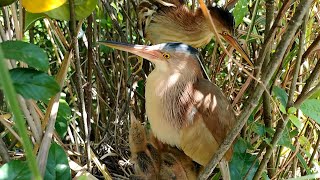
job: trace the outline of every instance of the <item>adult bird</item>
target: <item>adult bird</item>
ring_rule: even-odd
[[[206,46],[214,36],[214,35],[207,20],[203,14],[201,8],[199,8],[194,11],[190,10],[184,0],[143,0],[139,5],[139,28],[146,39],[150,41],[153,44],[157,44],[171,42],[181,42],[196,48]],[[249,65],[253,67],[253,64],[246,52],[234,37],[235,21],[233,15],[227,10],[221,7],[213,6],[207,6],[217,30],[217,33],[239,52]]]
[[[185,154],[201,165],[207,165],[232,127],[235,123],[235,115],[230,104],[219,88],[208,80],[203,77],[200,62],[200,57],[198,51],[194,48],[188,45],[180,43],[164,43],[150,46],[140,45],[135,45],[106,41],[100,43],[107,46],[132,53],[142,57],[150,61],[155,64],[155,69],[151,72],[147,78],[145,91],[146,111],[151,127],[153,134],[162,142],[170,145],[175,146],[184,151]],[[231,159],[232,153],[232,148],[225,154],[225,158],[221,162],[220,168],[225,175],[230,173],[224,168],[227,164],[226,161]]]

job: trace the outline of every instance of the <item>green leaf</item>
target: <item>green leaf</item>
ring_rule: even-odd
[[[67,128],[70,122],[69,120],[71,116],[71,110],[68,104],[65,100],[61,99],[59,101],[59,106],[56,123],[55,124],[55,128],[61,139],[65,139],[64,138],[67,132]]]
[[[11,160],[11,161],[5,164],[0,167],[0,180],[27,180],[31,179],[32,175],[30,170],[28,167],[27,162],[19,160]]]
[[[288,96],[286,92],[281,88],[277,86],[274,86],[273,89],[273,93],[283,106],[285,107],[287,106]]]
[[[309,99],[319,99],[320,97],[320,90],[319,90],[314,93],[312,95]]]
[[[307,162],[305,161],[303,156],[299,153],[298,152],[296,156],[302,165],[304,170],[306,170],[307,174],[311,174],[312,173],[308,165],[307,166]]]
[[[297,116],[296,116],[292,114],[288,114],[290,115],[288,116],[291,121],[297,128],[301,130],[303,126],[302,121],[301,123]]]
[[[248,12],[248,6],[247,8],[248,1],[246,0],[239,0],[235,6],[233,13],[233,14],[235,18],[235,27],[236,27],[243,22],[243,19]]]
[[[41,13],[31,13],[27,11],[25,13],[25,20],[24,27],[24,31],[28,30],[31,26],[32,25],[38,20],[39,20],[45,17],[45,14]]]
[[[49,61],[47,55],[44,50],[37,46],[33,44],[28,43],[21,41],[6,41],[1,43],[0,42],[0,47],[3,50],[5,58],[9,59],[13,59],[18,61],[22,61],[26,63],[30,66],[43,71],[47,71],[49,67]]]
[[[93,11],[97,5],[98,1],[99,0],[76,0],[75,3],[75,10],[76,20],[80,20],[84,19],[90,15]],[[69,21],[70,19],[70,9],[68,1],[66,3],[59,7],[50,11],[44,13],[49,16],[49,17],[60,20],[64,20]]]
[[[261,136],[264,136],[266,134],[266,130],[265,125],[262,124],[257,122],[254,122],[252,126],[252,130],[256,133]]]
[[[10,74],[16,91],[24,97],[28,99],[40,100],[44,100],[49,98],[54,95],[60,91],[60,87],[54,79],[54,78],[43,72],[28,68],[16,68],[10,70]]]
[[[246,147],[246,143],[243,139],[239,139],[235,145],[234,150],[234,152],[232,160],[229,165],[230,169],[231,180],[232,179],[244,179],[244,177],[246,177],[245,179],[253,179],[253,177],[255,173],[258,168],[259,163],[260,162],[256,161],[255,162],[256,156],[250,154],[245,152],[244,150]],[[248,173],[249,169],[251,171]]]
[[[67,156],[65,152],[62,147],[55,143],[52,143],[49,151],[47,164],[46,166],[46,170],[45,174],[44,179],[49,180],[63,179],[66,180],[71,179],[71,171],[68,162]]]
[[[278,143],[278,144],[283,146],[290,147],[291,145],[291,139],[288,128],[286,126]]]
[[[294,107],[290,107],[288,110],[288,114],[296,114],[294,113],[298,110]]]
[[[281,104],[279,104],[279,108],[280,112],[284,113],[282,114],[287,114],[285,106],[284,106]]]
[[[307,99],[301,104],[300,108],[303,113],[307,116],[311,118],[317,122],[319,125],[320,123],[320,100],[316,99]]]

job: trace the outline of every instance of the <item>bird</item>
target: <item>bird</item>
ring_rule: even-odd
[[[150,179],[171,180],[195,180],[199,172],[196,165],[192,160],[192,159],[176,148],[171,147],[167,146],[161,146],[151,133],[146,130],[143,126],[135,117],[131,111],[130,119],[131,117],[131,125],[129,131],[129,141],[131,156],[134,163],[135,174],[131,175],[130,178],[132,180],[146,180]]]
[[[214,33],[211,29],[207,19],[203,14],[201,8],[198,8],[193,12],[186,4],[184,0],[143,0],[139,5],[138,26],[142,35],[153,44],[157,44],[171,42],[181,42],[196,48],[200,48],[209,43],[214,36]],[[250,59],[245,50],[243,49],[234,36],[235,28],[235,23],[234,16],[226,8],[209,5],[208,9],[219,35],[238,51],[251,67],[253,67],[253,63]]]
[[[218,86],[204,78],[200,64],[201,59],[198,50],[186,44],[180,43],[163,43],[149,46],[145,45],[136,45],[118,42],[108,41],[99,41],[100,44],[137,55],[152,62],[155,66],[154,70],[147,76],[145,91],[146,112],[151,128],[153,135],[161,142],[180,149],[194,161],[202,166],[206,166],[236,122],[236,116],[228,100]],[[232,146],[224,156],[220,163],[220,168],[224,179],[230,179],[230,175],[227,167],[232,155]]]

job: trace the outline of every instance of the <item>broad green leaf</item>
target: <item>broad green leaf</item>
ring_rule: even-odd
[[[31,13],[26,11],[25,16],[24,31],[28,30],[34,23],[35,22],[38,20],[39,20],[45,17],[45,14],[41,13]]]
[[[274,86],[272,92],[273,90],[273,93],[283,106],[286,107],[287,105],[288,96],[286,92],[281,88],[277,86]]]
[[[75,10],[76,20],[80,20],[84,19],[90,15],[92,13],[96,6],[98,2],[98,0],[75,0]],[[69,4],[67,1],[66,3],[58,8],[55,9],[44,13],[49,16],[49,17],[60,20],[64,20],[69,21],[70,19],[70,9]]]
[[[245,152],[246,147],[246,143],[243,139],[239,139],[235,145],[234,150],[234,152],[232,160],[229,164],[230,170],[231,179],[244,179],[244,178],[249,180],[252,179],[258,167],[259,163],[258,161],[254,161],[256,160],[256,156],[250,154]],[[249,169],[251,171],[248,173]]]
[[[46,180],[52,180],[61,179],[66,180],[71,179],[71,171],[68,162],[67,156],[65,152],[62,147],[55,143],[52,143],[49,151],[47,163],[46,170],[44,178]]]
[[[0,7],[6,6],[11,4],[17,0],[0,0]]]
[[[248,1],[246,0],[239,0],[235,6],[233,13],[233,14],[235,18],[235,27],[236,27],[243,22],[243,19],[248,12],[248,6],[247,8]]]
[[[28,68],[16,68],[10,70],[10,74],[16,91],[24,97],[28,99],[40,100],[44,100],[49,98],[59,92],[60,88],[56,81],[55,82],[54,78],[43,72]]]
[[[32,175],[30,170],[27,164],[27,162],[19,160],[11,160],[11,161],[5,164],[0,167],[0,180],[27,180],[31,179]]]
[[[279,109],[283,114],[287,114],[285,106],[284,106],[281,104],[279,104]]]
[[[47,55],[44,50],[37,46],[33,44],[28,43],[21,41],[6,41],[1,43],[0,42],[0,47],[3,50],[5,58],[9,59],[13,59],[18,61],[22,61],[29,65],[30,66],[43,71],[47,71],[49,67],[49,61]]]
[[[298,117],[292,114],[288,114],[290,115],[288,116],[291,121],[297,128],[301,130],[303,126],[302,121],[301,123]]]
[[[22,4],[23,7],[28,11],[32,13],[40,13],[44,12],[49,11],[58,7],[62,5],[67,1],[65,0],[21,0]]]
[[[280,145],[282,145],[288,147],[292,146],[291,145],[291,139],[288,128],[286,126],[278,143]]]
[[[307,116],[311,118],[317,122],[319,125],[320,123],[320,100],[316,99],[308,99],[304,101],[300,107],[301,111]]]
[[[252,130],[256,133],[261,136],[264,136],[266,134],[266,130],[265,125],[262,124],[257,122],[254,122],[252,125]]]
[[[59,135],[61,139],[65,139],[64,138],[67,132],[67,128],[69,124],[70,121],[69,120],[71,116],[71,110],[68,104],[65,100],[61,99],[59,101],[59,106],[56,123],[55,124],[55,129]]]

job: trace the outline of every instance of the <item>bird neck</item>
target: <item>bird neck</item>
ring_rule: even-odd
[[[197,81],[199,77],[191,73],[187,74],[183,74],[180,72],[163,73],[160,69],[155,69],[149,76],[147,80],[147,87],[146,91],[153,94],[152,100],[157,99],[161,107],[155,108],[159,111],[159,113],[163,115],[164,120],[170,123],[174,127],[178,129],[182,127],[185,123],[186,117],[191,108],[193,101],[192,97],[193,91],[193,84]],[[148,101],[148,99],[145,100]]]

